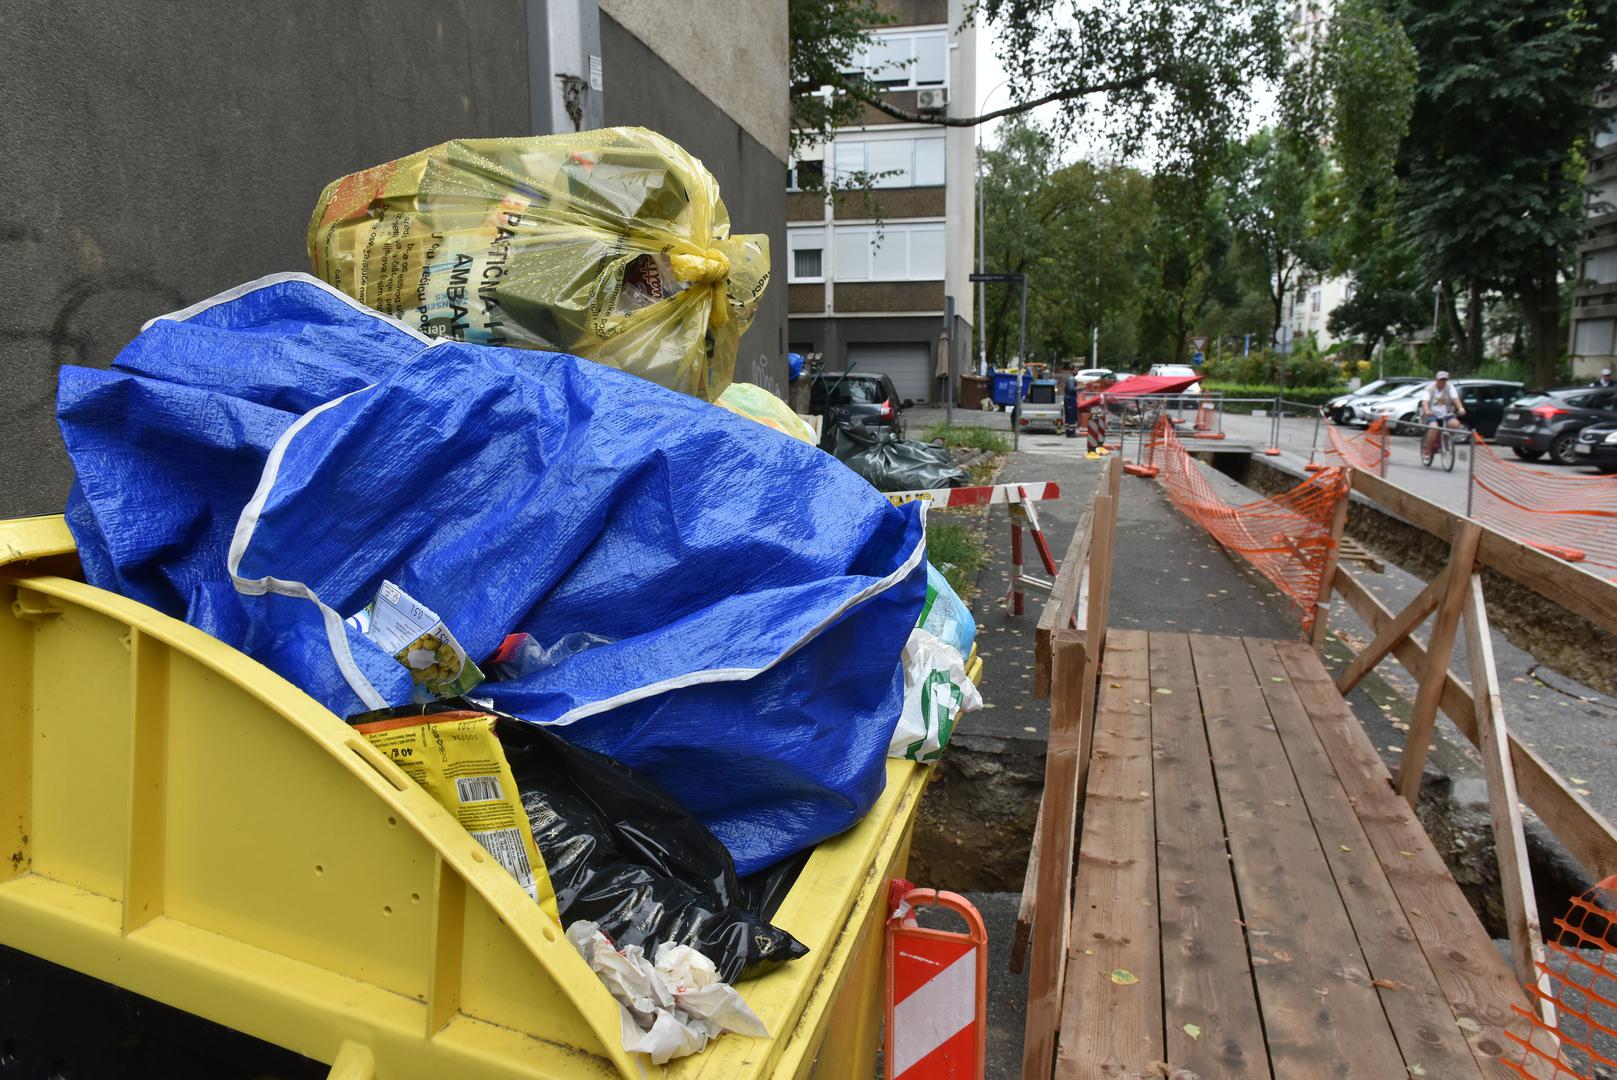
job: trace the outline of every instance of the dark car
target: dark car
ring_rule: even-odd
[[[870,373],[823,372],[812,376],[809,413],[824,416],[822,445],[827,445],[837,423],[846,422],[859,427],[889,431],[901,438],[905,432],[903,417],[904,404],[890,379],[886,374]]]
[[[1509,446],[1517,456],[1525,460],[1535,460],[1547,453],[1553,462],[1563,465],[1580,464],[1577,450],[1579,433],[1591,424],[1617,420],[1617,388],[1577,387],[1550,390],[1517,399],[1509,407],[1493,439],[1501,445]]]
[[[1465,426],[1487,438],[1492,438],[1503,419],[1507,406],[1522,395],[1522,383],[1509,381],[1465,378],[1451,381],[1467,414],[1460,419]],[[1420,404],[1426,395],[1424,391],[1396,398],[1382,398],[1381,403],[1370,407],[1370,414],[1385,415],[1394,433],[1412,435],[1420,432]],[[1371,418],[1361,408],[1359,415],[1366,420]]]
[[[1576,464],[1594,466],[1604,473],[1617,473],[1617,422],[1604,421],[1584,427],[1579,433],[1573,456]]]
[[[1396,376],[1376,380],[1330,400],[1323,407],[1324,414],[1333,422],[1339,424],[1349,424],[1353,414],[1353,406],[1369,398],[1387,394],[1400,387],[1430,381],[1422,377],[1406,376]]]

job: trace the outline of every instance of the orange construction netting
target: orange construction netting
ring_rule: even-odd
[[[1617,956],[1617,877],[1609,877],[1581,896],[1573,898],[1566,915],[1553,921],[1559,932],[1554,940],[1545,940],[1546,962],[1537,963],[1539,978],[1528,990],[1535,1002],[1549,1005],[1550,1020],[1513,1003],[1512,1010],[1529,1023],[1527,1038],[1513,1031],[1506,1032],[1516,1051],[1503,1061],[1516,1075],[1533,1080],[1557,1080],[1566,1076],[1591,1080],[1617,1070]]]
[[[1318,472],[1284,493],[1233,507],[1218,496],[1183,446],[1166,417],[1155,428],[1149,446],[1149,463],[1157,468],[1171,502],[1224,547],[1241,555],[1299,607],[1305,632],[1312,630],[1323,569],[1332,546],[1331,523],[1337,504],[1348,496],[1349,478],[1345,469],[1331,468]]]
[[[1489,446],[1476,439],[1472,472],[1472,516],[1484,525],[1558,557],[1605,570],[1617,570],[1617,477],[1555,473],[1506,461]]]
[[[1390,453],[1386,419],[1378,416],[1363,433],[1350,433],[1334,424],[1327,427],[1327,440],[1323,455],[1328,465],[1356,467],[1371,472],[1378,472]]]

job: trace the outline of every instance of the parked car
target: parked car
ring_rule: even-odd
[[[1116,377],[1112,370],[1104,368],[1081,369],[1075,374],[1080,385],[1084,385],[1105,380],[1112,380]]]
[[[1190,365],[1178,364],[1162,364],[1158,363],[1151,366],[1147,374],[1151,376],[1181,377],[1190,378],[1196,377],[1200,374]],[[1202,393],[1200,383],[1194,383],[1181,392],[1187,395],[1196,395]]]
[[[1520,398],[1510,404],[1494,437],[1494,442],[1510,447],[1519,458],[1532,461],[1546,454],[1558,465],[1579,464],[1577,450],[1579,433],[1591,424],[1607,421],[1617,421],[1617,389],[1585,386],[1550,390]]]
[[[810,391],[810,414],[824,415],[822,446],[830,445],[837,422],[847,422],[857,426],[889,431],[902,439],[905,433],[903,414],[906,403],[901,400],[892,381],[887,375],[872,373],[822,372],[813,376]]]
[[[1335,424],[1348,424],[1354,405],[1391,392],[1399,388],[1427,382],[1423,377],[1396,376],[1375,380],[1347,393],[1331,399],[1323,407],[1323,412]]]
[[[1460,379],[1451,381],[1467,413],[1461,420],[1470,429],[1487,438],[1492,438],[1504,417],[1508,403],[1520,396],[1523,387],[1520,382],[1480,379]],[[1420,421],[1420,402],[1429,381],[1407,389],[1413,392],[1396,394],[1369,406],[1356,408],[1357,415],[1368,415],[1367,420],[1384,415],[1396,434],[1415,434]]]
[[[1388,391],[1351,400],[1345,407],[1346,419],[1342,422],[1351,426],[1365,427],[1378,416],[1386,415],[1381,411],[1381,407],[1404,398],[1413,403],[1415,394],[1422,392],[1432,383],[1427,379],[1401,385]]]
[[[1584,427],[1579,433],[1574,453],[1577,464],[1594,466],[1604,473],[1617,473],[1617,422],[1604,421]]]

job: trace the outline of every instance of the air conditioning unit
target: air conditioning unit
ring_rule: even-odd
[[[933,88],[931,89],[922,89],[917,92],[917,109],[922,112],[943,112],[948,107],[948,90],[944,88]]]

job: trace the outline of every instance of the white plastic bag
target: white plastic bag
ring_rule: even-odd
[[[966,674],[963,659],[959,651],[926,630],[918,627],[912,631],[903,653],[905,692],[901,714],[890,743],[889,756],[927,762],[937,761],[948,742],[959,714],[982,708],[980,694]]]
[[[654,965],[637,945],[618,951],[594,922],[581,920],[568,927],[565,934],[620,1005],[623,1046],[628,1051],[648,1054],[655,1065],[703,1051],[708,1041],[725,1031],[765,1038],[769,1031],[732,986],[721,982],[713,962],[691,947],[663,942],[658,948]]]
[[[943,574],[929,562],[927,566],[927,590],[921,616],[917,621],[917,625],[953,648],[963,657],[969,656],[976,633],[976,625],[969,609],[952,588]]]

